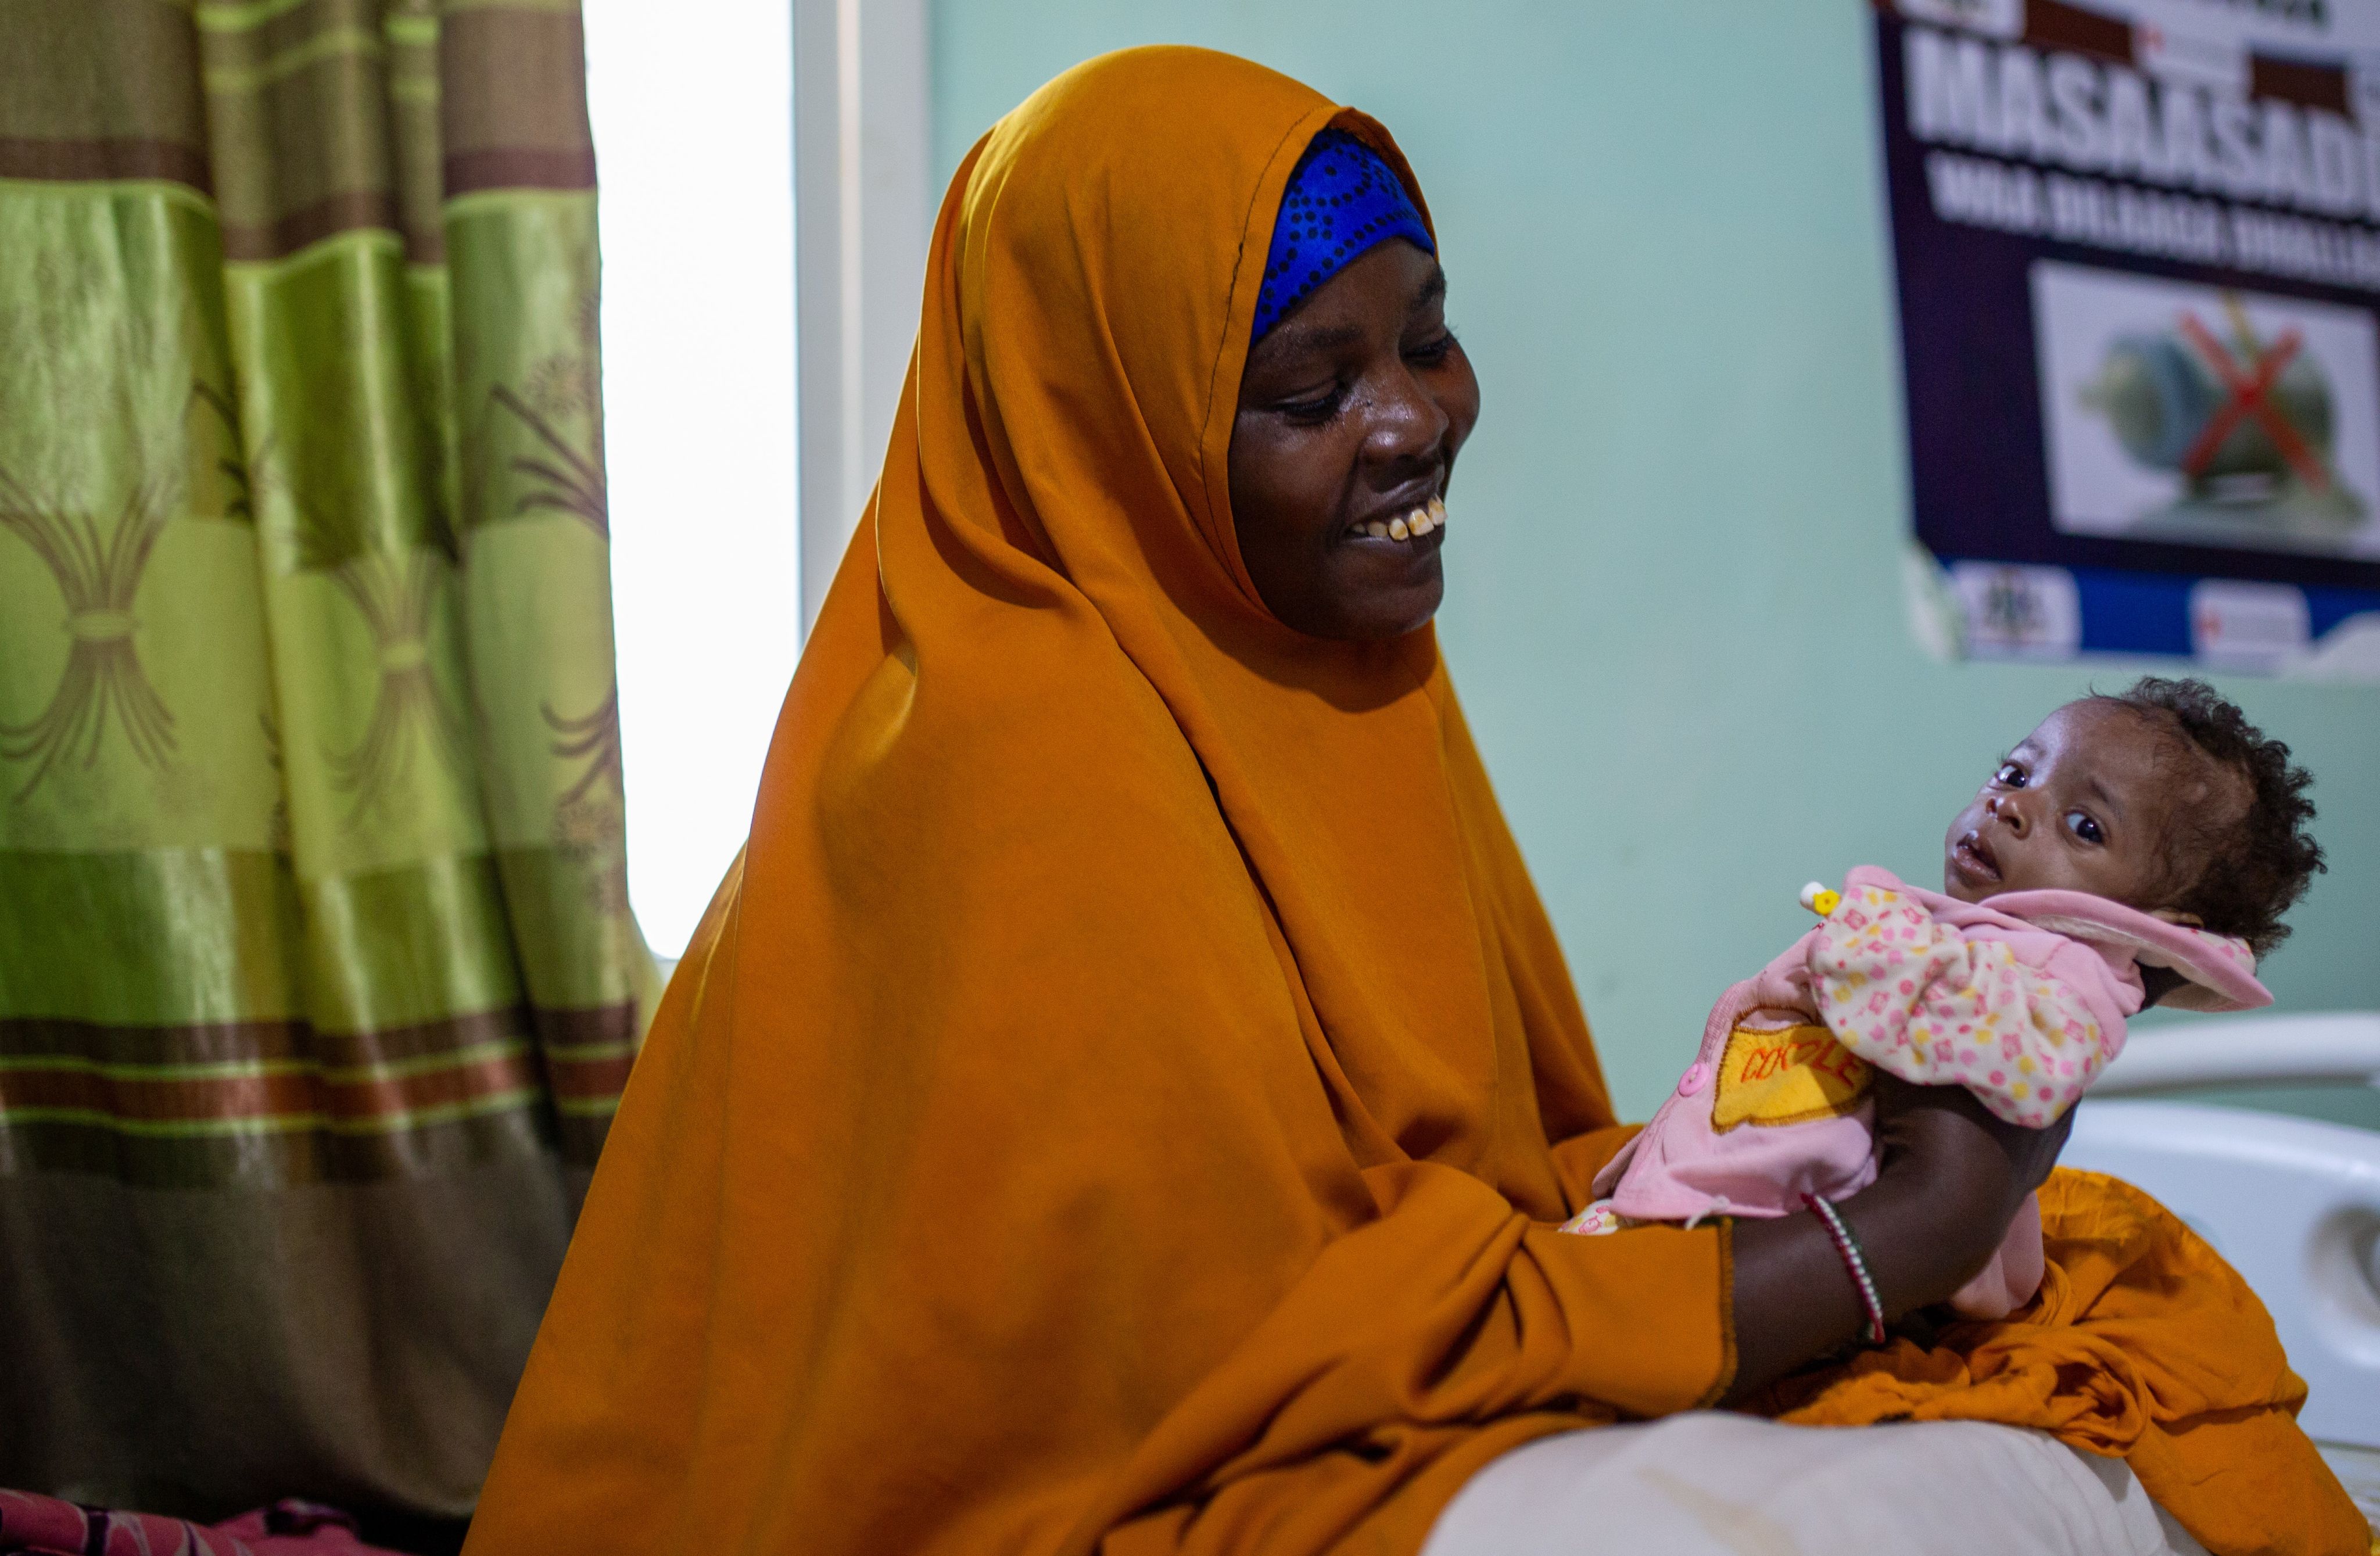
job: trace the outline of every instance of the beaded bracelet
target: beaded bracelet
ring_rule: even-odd
[[[1801,1202],[1817,1216],[1827,1230],[1852,1279],[1866,1316],[1868,1343],[1880,1346],[1887,1342],[1887,1331],[1881,1303],[1857,1239],[1833,1205],[1816,1195],[1803,1192]]]

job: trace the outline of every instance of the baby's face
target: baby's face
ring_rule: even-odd
[[[2171,845],[2191,809],[2240,802],[2222,781],[2228,776],[2179,736],[2138,711],[2109,702],[2083,701],[2059,708],[2013,750],[1951,824],[1946,836],[1945,893],[1972,903],[2007,892],[2054,888],[2086,892],[2153,912],[2194,883],[2197,871],[2175,857]]]

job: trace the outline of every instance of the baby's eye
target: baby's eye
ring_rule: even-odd
[[[2022,788],[2025,782],[2025,772],[2020,765],[2012,761],[2004,761],[1996,771],[1993,776],[1994,783],[2011,788]]]
[[[2104,832],[2099,823],[2087,813],[2079,810],[2069,812],[2065,818],[2066,825],[2076,837],[2088,844],[2103,845],[2106,840]]]

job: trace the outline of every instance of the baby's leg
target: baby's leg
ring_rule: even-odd
[[[2040,1286],[2045,1268],[2040,1213],[2036,1196],[2028,1196],[1988,1265],[1950,1298],[1949,1307],[1963,1319],[1999,1319],[2030,1301]]]

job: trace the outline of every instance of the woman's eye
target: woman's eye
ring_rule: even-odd
[[[1340,408],[1345,397],[1345,385],[1335,383],[1320,395],[1313,397],[1278,402],[1275,408],[1291,421],[1318,423],[1327,419]]]
[[[2021,788],[2024,786],[2025,775],[2023,769],[2014,762],[2004,762],[1996,771],[1993,776],[1993,782],[2007,787]]]
[[[1443,332],[1435,338],[1407,350],[1405,354],[1408,359],[1423,366],[1434,367],[1443,362],[1451,354],[1456,344],[1456,338],[1451,332]]]
[[[2067,813],[2065,821],[2070,831],[2079,839],[2088,844],[2102,845],[2106,840],[2104,831],[2096,821],[2085,812],[2074,811]]]

